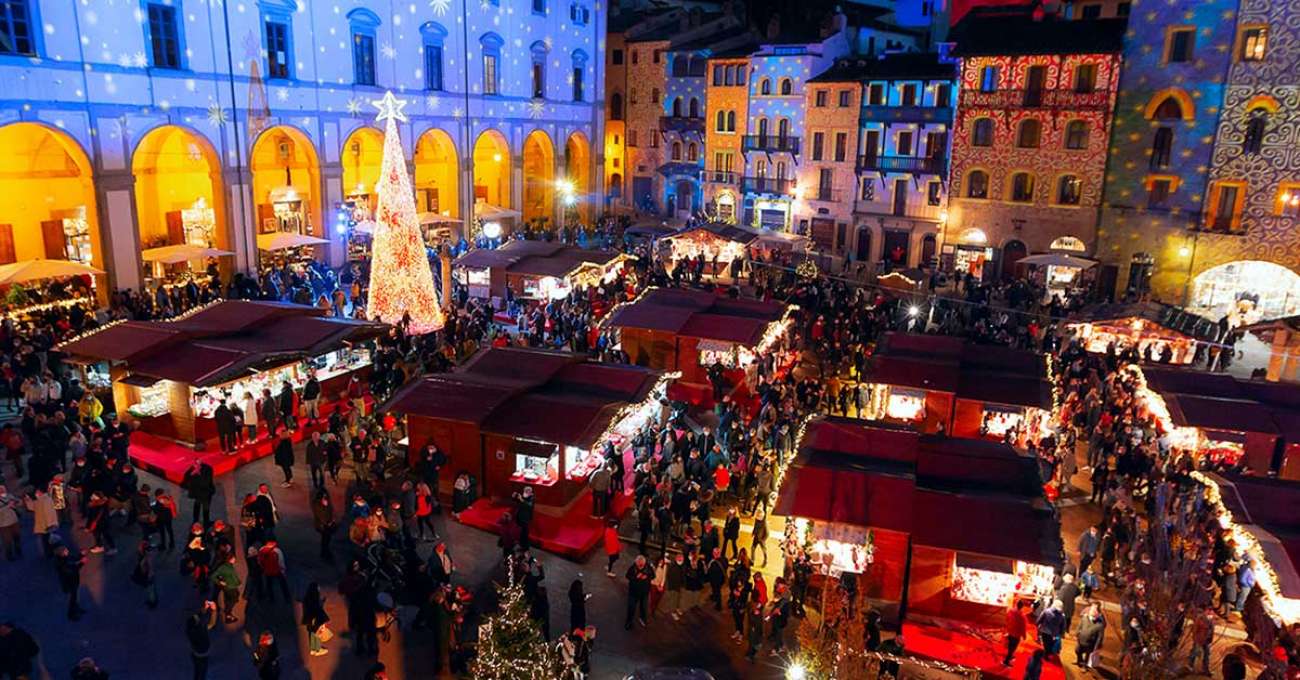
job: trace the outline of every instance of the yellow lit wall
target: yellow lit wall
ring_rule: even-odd
[[[553,226],[555,187],[555,171],[554,148],[549,136],[544,131],[536,130],[526,138],[523,150],[523,174],[524,180],[523,203],[523,217],[526,221],[549,217],[547,224]]]
[[[382,167],[383,145],[383,135],[378,129],[362,127],[354,131],[343,144],[341,160],[344,195],[363,193],[370,195],[372,207],[375,199],[375,189]]]
[[[93,180],[89,161],[74,140],[63,133],[34,123],[16,123],[0,127],[0,190],[0,224],[12,224],[17,261],[45,257],[41,221],[63,217],[80,206],[84,206],[91,233],[93,265],[101,269],[105,266],[98,228]]]
[[[287,126],[278,126],[262,132],[254,145],[250,160],[252,175],[254,198],[256,205],[271,204],[271,191],[290,185],[306,205],[313,234],[324,237],[321,203],[318,188],[320,184],[317,156],[310,142],[302,132]]]
[[[506,140],[499,132],[489,130],[480,135],[475,144],[473,168],[475,203],[481,198],[493,206],[511,208],[509,176],[510,153]]]
[[[607,120],[605,124],[605,163],[604,167],[606,191],[611,196],[625,196],[627,189],[625,185],[626,169],[624,164],[625,154],[625,123],[621,120]]]
[[[735,219],[739,221],[742,209],[739,188],[739,183],[745,171],[745,158],[742,146],[743,136],[746,131],[749,87],[747,77],[744,84],[722,85],[713,85],[712,73],[715,66],[743,69],[748,76],[749,58],[711,59],[706,79],[705,144],[704,157],[705,177],[703,201],[717,201],[724,193],[733,200],[735,207]],[[734,131],[717,129],[717,115],[719,111],[735,113],[736,127]],[[718,166],[718,153],[731,154],[731,176],[712,174],[726,169]]]
[[[422,212],[432,211],[436,204],[436,212],[459,218],[460,212],[458,186],[458,162],[454,143],[448,134],[441,130],[433,129],[426,132],[419,138],[414,155],[414,183],[417,196],[417,211]],[[436,203],[431,204],[432,198],[436,194]]]
[[[132,160],[140,234],[140,248],[144,249],[168,244],[167,212],[191,208],[200,197],[215,211],[214,247],[229,250],[229,244],[221,195],[213,190],[219,180],[220,167],[213,150],[207,141],[192,132],[176,126],[163,126],[150,132],[137,146]]]
[[[576,196],[578,201],[575,207],[576,213],[582,221],[588,222],[593,214],[592,207],[594,202],[601,200],[598,196],[593,195],[594,188],[591,183],[590,170],[590,153],[588,141],[581,133],[573,133],[566,142],[566,157],[567,179],[573,183]]]

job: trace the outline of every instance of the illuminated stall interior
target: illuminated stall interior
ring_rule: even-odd
[[[345,203],[353,212],[353,222],[361,223],[372,219],[372,211],[377,197],[375,190],[382,167],[383,145],[383,135],[379,130],[369,127],[360,127],[351,133],[343,144],[340,162]]]
[[[1082,310],[1067,327],[1075,332],[1088,352],[1106,353],[1112,345],[1117,353],[1134,347],[1142,358],[1178,365],[1190,365],[1194,360],[1198,342],[1218,342],[1221,334],[1217,324],[1207,319],[1174,306],[1153,301],[1135,303],[1101,304]]]
[[[163,126],[150,131],[138,144],[132,159],[141,250],[170,245],[190,244],[228,250],[230,246],[225,221],[220,162],[215,151],[208,141],[196,133],[177,126]]]
[[[416,208],[418,213],[434,213],[453,218],[460,217],[458,184],[459,166],[457,153],[454,142],[448,133],[434,127],[421,135],[416,144],[413,158],[414,166],[414,186],[416,193]]]
[[[1256,260],[1244,260],[1227,263],[1207,269],[1196,275],[1192,283],[1188,308],[1209,318],[1217,319],[1228,316],[1230,326],[1235,327],[1264,320],[1292,316],[1300,313],[1300,275],[1289,268],[1275,263]]]
[[[0,156],[0,264],[40,258],[73,260],[102,269],[104,264],[98,225],[91,163],[80,146],[64,132],[35,123],[14,123],[0,127],[0,148],[5,150]]]
[[[556,192],[555,171],[555,153],[552,141],[544,131],[535,130],[525,140],[523,148],[523,220],[528,221],[543,219],[549,225],[553,226],[555,196]]]
[[[476,140],[473,152],[473,168],[474,202],[502,208],[511,208],[510,177],[511,154],[506,139],[501,133],[495,130],[486,130]]]
[[[554,300],[566,298],[574,291],[611,283],[615,280],[628,256],[620,253],[565,245],[557,242],[518,239],[509,241],[499,248],[478,248],[470,250],[455,261],[453,270],[456,280],[466,286],[471,297],[504,299],[508,287],[517,299]]]
[[[590,146],[585,136],[575,131],[566,141],[565,152],[565,166],[568,180],[572,183],[575,200],[574,208],[578,217],[584,224],[590,222],[593,214],[594,187],[592,187],[590,165]]]
[[[320,189],[320,170],[316,152],[307,136],[298,129],[282,124],[264,131],[254,144],[250,159],[253,191],[257,217],[257,233],[288,232],[324,237]]]

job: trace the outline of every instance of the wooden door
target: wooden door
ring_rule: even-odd
[[[12,224],[0,224],[0,264],[8,264],[16,262],[16,250]]]
[[[186,243],[186,236],[181,211],[170,211],[166,213],[167,235],[167,245],[180,245]]]
[[[63,228],[63,220],[46,220],[41,222],[42,235],[44,250],[44,258],[49,259],[67,259],[66,250],[66,235]]]

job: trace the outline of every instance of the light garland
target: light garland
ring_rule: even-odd
[[[1232,514],[1223,503],[1221,490],[1218,484],[1202,472],[1193,471],[1190,476],[1205,487],[1207,499],[1221,526],[1231,537],[1236,545],[1244,550],[1252,559],[1256,582],[1265,611],[1277,626],[1282,627],[1300,621],[1300,599],[1286,598],[1280,591],[1280,581],[1257,538],[1249,531],[1236,522]]]
[[[653,291],[661,289],[656,286],[648,286],[633,298],[616,304],[607,311],[600,322],[598,327],[602,329],[609,324],[618,311],[626,307],[634,305],[640,302],[649,294]]]
[[[373,237],[368,314],[370,318],[393,324],[401,322],[406,315],[410,318],[409,333],[418,335],[436,331],[444,326],[445,318],[439,301],[418,220],[410,178],[406,168],[397,126],[397,120],[406,120],[400,109],[406,104],[387,92],[382,99],[373,103],[381,111],[376,120],[386,121],[381,173],[376,189],[378,198],[375,213],[376,228]]]
[[[609,425],[593,442],[591,451],[598,451],[602,449],[606,441],[611,439],[625,419],[637,415],[637,410],[646,409],[648,414],[650,409],[658,408],[658,403],[654,396],[660,394],[666,395],[668,384],[682,376],[681,371],[668,371],[661,374],[649,392],[647,398],[639,402],[625,405],[616,412]]]
[[[799,310],[799,306],[794,304],[788,305],[781,318],[770,323],[766,328],[760,342],[755,346],[754,354],[759,355],[765,354],[784,336],[793,322],[793,314]]]
[[[69,308],[82,303],[92,303],[93,299],[89,297],[74,298],[45,303],[41,303],[10,310],[4,312],[4,317],[14,320],[18,320],[20,316],[57,309]]]

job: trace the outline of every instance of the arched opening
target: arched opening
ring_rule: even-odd
[[[342,182],[345,201],[353,207],[355,221],[370,220],[376,199],[375,189],[382,167],[383,145],[383,135],[379,130],[369,127],[359,127],[348,136],[343,144],[340,162],[342,173]]]
[[[320,192],[320,173],[317,155],[309,138],[301,131],[290,126],[282,125],[270,128],[260,134],[254,143],[250,157],[253,193],[257,217],[257,234],[281,231],[325,237]]]
[[[681,97],[675,97],[672,102],[672,117],[682,117],[683,113],[683,102]]]
[[[689,117],[692,118],[700,118],[701,116],[699,102],[698,98],[692,97],[689,101],[688,109]]]
[[[1292,316],[1300,312],[1300,276],[1286,266],[1264,261],[1244,260],[1223,264],[1203,271],[1194,278],[1189,308],[1215,321],[1227,315],[1233,318],[1235,323],[1248,323],[1259,320]]]
[[[1017,262],[1027,256],[1027,249],[1025,244],[1018,240],[1010,240],[1002,247],[1002,279],[1007,280],[1015,278]]]
[[[622,176],[618,173],[613,173],[609,178],[608,194],[611,199],[619,199],[622,195]]]
[[[935,257],[937,249],[937,240],[936,235],[932,233],[928,233],[923,236],[922,241],[920,265],[926,267],[932,266],[935,262]]]
[[[734,194],[729,191],[723,191],[717,195],[715,200],[717,211],[717,218],[722,221],[729,223],[735,223],[736,219],[736,199]]]
[[[173,124],[152,129],[138,144],[132,157],[138,224],[141,250],[172,245],[192,244],[230,251],[230,236],[226,230],[220,164],[216,151],[203,136]]]
[[[414,169],[414,186],[417,212],[434,213],[455,218],[460,216],[458,181],[459,175],[459,161],[454,142],[448,133],[440,129],[433,128],[426,131],[418,138],[413,155]]]
[[[511,157],[507,141],[503,134],[495,130],[485,130],[476,140],[473,152],[473,187],[475,204],[483,203],[502,208],[511,208],[510,185],[510,167]]]
[[[591,204],[592,192],[590,166],[591,161],[589,144],[585,136],[579,132],[575,132],[566,140],[565,149],[565,168],[568,181],[572,183],[575,198],[577,214],[585,224],[592,219]]]
[[[623,99],[621,93],[615,92],[611,94],[609,105],[610,117],[611,120],[623,120]]]
[[[0,252],[0,264],[39,258],[75,260],[104,270],[105,262],[98,226],[92,168],[89,159],[75,140],[64,132],[35,123],[21,122],[0,127],[0,147],[6,150],[0,159]]]
[[[679,213],[684,212],[688,214],[693,214],[696,208],[695,203],[695,189],[694,184],[690,181],[685,179],[676,181],[675,188],[675,201],[676,209]]]
[[[535,130],[525,140],[523,150],[523,173],[524,179],[522,212],[525,221],[540,221],[545,225],[549,225],[554,213],[555,179],[555,161],[553,145],[548,135],[543,130]]]

